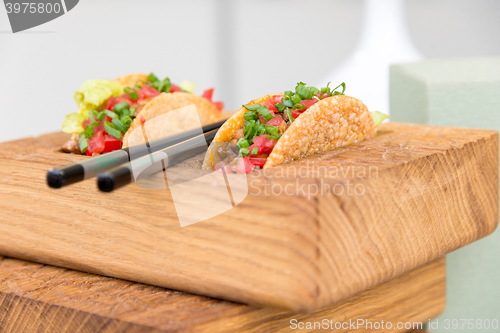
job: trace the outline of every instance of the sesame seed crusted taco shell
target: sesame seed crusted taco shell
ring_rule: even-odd
[[[314,104],[298,117],[285,131],[268,157],[264,168],[290,162],[316,153],[359,142],[374,136],[376,131],[372,116],[363,102],[353,97],[342,95],[325,98]],[[233,137],[236,130],[243,128],[245,108],[243,107],[224,124],[215,137],[214,142],[229,142]],[[213,166],[210,147],[206,154],[203,166],[204,170],[213,168]],[[278,94],[271,94],[255,100],[248,104],[259,104]]]
[[[127,74],[115,79],[114,82],[116,82],[120,84],[124,87],[128,87],[133,88],[138,80],[141,80],[145,82],[147,79],[148,75],[144,74],[136,73],[134,74]]]
[[[221,112],[207,99],[193,94],[181,92],[174,93],[162,93],[148,102],[142,109],[133,121],[123,138],[123,147],[131,146],[142,143],[143,137],[138,138],[132,137],[131,133],[137,128],[141,126],[142,120],[147,121],[165,113],[188,106],[195,105],[201,126],[205,126],[221,120],[224,118]],[[148,130],[148,139],[151,141],[157,140],[173,134],[188,130],[193,129],[190,125],[196,126],[197,121],[183,121],[179,120],[177,124],[162,124],[165,126],[155,126],[155,130]],[[175,118],[167,118],[171,121]]]
[[[373,119],[366,106],[358,99],[343,94],[323,99],[314,104],[294,121],[279,140],[268,158],[264,167],[270,167],[289,162],[306,156],[363,141],[375,135],[375,126]]]

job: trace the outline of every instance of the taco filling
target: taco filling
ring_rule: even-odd
[[[213,171],[234,171],[248,173],[257,167],[263,167],[278,141],[294,121],[313,105],[322,99],[337,95],[344,95],[345,89],[345,82],[331,90],[328,83],[326,87],[319,89],[301,82],[296,85],[295,91],[286,91],[282,94],[276,94],[260,104],[242,105],[245,109],[243,127],[235,131],[230,143],[236,144],[230,148],[232,152],[223,152],[220,146],[217,152],[216,160],[220,160],[213,167]],[[242,156],[234,166],[236,159],[230,160],[231,156]]]
[[[114,81],[108,80],[94,80],[86,81],[75,94],[74,98],[80,108],[78,112],[67,115],[63,123],[63,132],[72,133],[72,138],[62,146],[62,151],[70,153],[85,154],[89,156],[95,156],[122,148],[124,136],[137,116],[144,124],[145,120],[140,113],[148,102],[163,93],[175,93],[180,92],[194,94],[194,84],[184,81],[178,86],[172,83],[168,77],[163,80],[158,79],[154,74],[145,75],[141,74],[133,74],[120,77]],[[205,90],[201,97],[208,100],[217,110],[222,111],[224,103],[212,101],[213,88]]]

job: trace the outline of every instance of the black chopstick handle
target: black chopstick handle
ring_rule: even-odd
[[[134,160],[134,163],[149,162],[155,160],[155,156],[162,157],[167,156],[169,159],[163,159],[165,167],[175,164],[197,154],[207,150],[207,146],[205,145],[200,145],[200,139],[203,137],[207,145],[210,145],[217,132],[217,129],[214,130],[159,151],[154,152],[150,155]],[[97,184],[99,189],[103,192],[110,192],[131,183],[134,178],[133,175],[132,165],[131,161],[103,173],[99,174],[97,178]]]
[[[70,164],[65,166],[48,170],[47,175],[47,183],[50,188],[59,188],[94,177],[100,173],[128,162],[131,158],[135,159],[150,154],[150,147],[154,147],[154,151],[163,149],[187,140],[200,134],[199,129],[194,129],[151,142],[149,146],[143,145],[125,148]],[[221,127],[225,120],[219,122],[207,125],[202,128],[203,134],[212,131]],[[133,156],[130,156],[129,149],[133,150]]]
[[[47,184],[53,188],[60,188],[95,176],[99,173],[106,170],[120,165],[129,161],[128,147],[95,157],[76,162],[62,167],[51,169],[47,171]]]

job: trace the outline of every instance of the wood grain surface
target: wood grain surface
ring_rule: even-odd
[[[12,259],[0,258],[0,332],[74,333],[119,332],[233,332],[316,332],[320,331],[343,332],[405,332],[404,326],[400,329],[387,329],[387,321],[396,327],[397,323],[407,323],[408,327],[428,320],[443,311],[445,303],[445,265],[443,257],[340,303],[309,314],[293,314],[270,308],[260,308],[218,300],[141,284]],[[307,323],[322,323],[325,318],[332,330],[307,329]],[[359,327],[346,327],[349,321],[365,320]],[[291,326],[302,322],[305,328],[292,330]],[[385,329],[375,329],[375,323],[383,321]],[[372,322],[372,329],[367,326],[366,321]],[[336,322],[339,329],[335,329]]]
[[[400,275],[492,233],[498,224],[498,135],[497,131],[392,123],[380,125],[377,137],[363,143],[315,155],[269,171],[249,175],[249,195],[236,207],[207,221],[180,228],[170,190],[149,190],[133,184],[112,193],[99,193],[92,179],[57,190],[48,188],[44,180],[47,169],[85,158],[56,151],[67,136],[59,133],[0,144],[0,254],[12,257],[249,304],[271,306],[297,311],[311,311],[336,303]],[[344,189],[343,193],[333,190],[318,194],[302,190],[310,186]],[[291,191],[273,194],[269,189],[280,186]],[[349,186],[359,188],[358,194],[348,194]]]

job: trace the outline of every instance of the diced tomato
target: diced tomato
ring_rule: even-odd
[[[105,153],[120,149],[121,149],[122,145],[122,144],[121,140],[117,139],[114,137],[110,135],[106,134],[104,137],[104,148],[102,152]]]
[[[305,109],[304,109],[300,111],[304,111],[308,108],[314,104],[318,102],[318,100],[316,99],[313,99],[309,100],[301,100],[303,101],[299,102],[305,106]]]
[[[87,156],[91,156],[95,153],[101,154],[104,149],[104,135],[102,131],[97,131],[99,132],[95,132],[91,139],[88,139],[88,147],[86,151],[85,152]]]
[[[178,92],[182,92],[182,91],[179,87],[174,84],[173,85],[172,83],[171,88],[169,92],[171,93]]]
[[[244,158],[240,158],[237,165],[234,168],[234,170],[240,173],[245,173],[245,174],[249,173],[255,169],[255,165],[251,163],[248,159]]]
[[[282,101],[283,96],[279,95],[275,95],[270,99],[268,100],[274,105],[278,104],[276,103],[281,103]]]
[[[128,94],[125,93],[117,97],[115,97],[111,96],[108,100],[105,108],[108,110],[113,110],[114,106],[119,103],[123,102],[127,102],[130,106],[133,103],[128,95]]]
[[[271,139],[267,137],[265,136],[267,135],[261,135],[253,138],[253,144],[249,147],[248,148],[251,153],[253,149],[254,148],[258,148],[258,151],[256,155],[266,154],[270,154],[272,151],[277,142],[277,140]]]
[[[217,102],[213,102],[213,103],[218,110],[221,111],[224,109],[224,103],[221,101],[215,101]]]
[[[138,90],[139,95],[143,94],[142,95],[142,99],[140,95],[139,98],[141,100],[145,98],[151,98],[159,95],[160,93],[155,88],[151,87],[148,85],[143,85],[141,89],[140,88],[140,93]]]
[[[140,119],[142,124],[143,124],[147,121],[146,120],[141,114]]]
[[[291,113],[293,118],[295,119],[301,115],[303,113],[301,112],[296,110],[292,110]]]
[[[277,112],[276,108],[275,108],[273,103],[272,102],[272,98],[262,103],[261,105],[266,106],[271,113]]]
[[[210,88],[210,89],[205,90],[202,95],[202,97],[206,98],[207,99],[212,102],[212,99],[214,88]]]
[[[256,166],[258,166],[263,167],[265,164],[267,160],[267,158],[263,158],[247,156],[243,158],[246,159],[251,163]]]
[[[275,117],[268,121],[267,124],[267,125],[274,126],[279,126],[279,124],[283,121],[284,121],[282,117],[278,116],[275,116]]]
[[[90,117],[82,123],[82,127],[85,129],[91,122]]]

